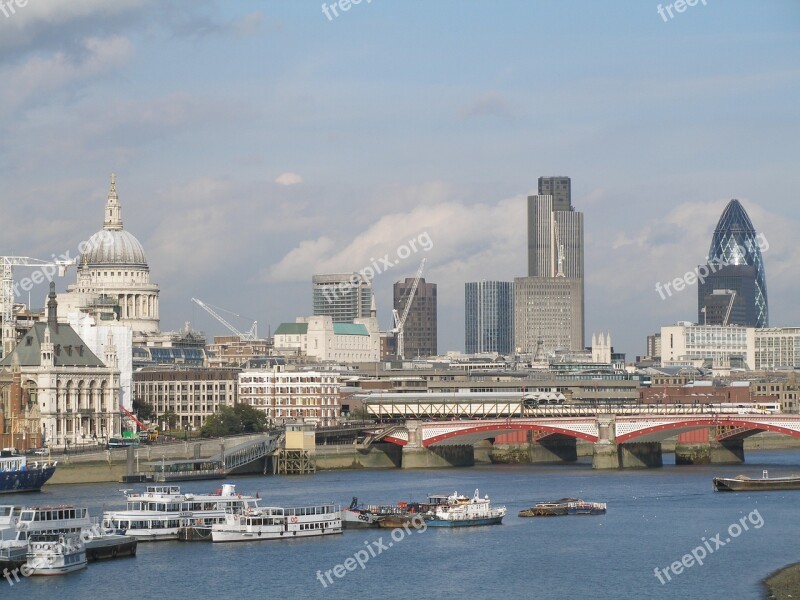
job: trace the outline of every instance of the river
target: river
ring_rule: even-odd
[[[226,544],[164,542],[140,544],[137,557],[89,564],[89,569],[63,577],[22,579],[13,586],[0,579],[0,597],[34,600],[113,598],[453,598],[466,595],[477,598],[682,598],[763,598],[761,580],[774,570],[799,559],[800,519],[797,508],[800,492],[720,493],[712,491],[712,476],[759,475],[766,467],[772,476],[799,472],[797,451],[750,451],[745,466],[675,466],[667,454],[663,469],[594,471],[584,459],[576,464],[551,466],[521,465],[425,470],[365,470],[322,472],[305,477],[245,477],[232,480],[240,493],[260,493],[263,505],[288,505],[332,501],[347,505],[353,495],[368,503],[388,503],[457,491],[471,496],[476,488],[510,510],[502,525],[452,530],[433,528],[394,535],[385,530],[346,531],[343,535],[314,539]],[[6,496],[2,501],[31,505],[75,504],[89,506],[92,516],[123,505],[120,484],[48,485],[43,493]],[[609,503],[607,515],[523,519],[515,515],[535,502],[568,496]],[[368,561],[329,583],[323,575],[367,547],[373,548]],[[207,492],[220,486],[217,481],[182,484],[184,491]]]

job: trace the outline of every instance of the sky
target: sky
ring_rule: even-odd
[[[230,320],[243,331],[258,319],[260,334],[311,312],[311,275],[320,272],[358,271],[374,264],[382,268],[373,281],[381,326],[390,327],[393,282],[413,275],[425,257],[424,279],[438,284],[439,351],[464,350],[464,282],[512,279],[527,272],[526,196],[536,192],[538,176],[571,176],[574,207],[584,213],[586,334],[610,332],[616,351],[644,355],[646,336],[675,321],[697,319],[697,292],[694,286],[662,299],[655,286],[682,276],[705,260],[716,223],[729,199],[738,197],[770,247],[764,252],[771,326],[799,326],[800,248],[797,243],[800,142],[800,1],[701,0],[678,14],[668,1],[562,1],[364,0],[344,11],[313,1],[0,0],[0,253],[47,259],[69,253],[101,227],[110,174],[115,173],[125,226],[146,248],[152,281],[160,285],[161,330],[180,329],[187,321],[210,336],[227,331],[189,299],[194,297],[237,313]],[[48,289],[42,284],[31,291],[32,306],[43,306]],[[56,282],[60,290],[76,280],[74,270]]]

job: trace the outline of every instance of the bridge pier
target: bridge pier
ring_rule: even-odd
[[[633,442],[629,443],[619,444],[619,466],[622,468],[648,468],[661,467],[663,464],[661,446],[661,442]]]
[[[537,441],[533,441],[533,431],[518,431],[497,437],[491,448],[489,457],[493,463],[504,464],[542,464],[566,462],[573,462],[577,460],[577,452],[576,439],[568,436],[556,434],[547,436]]]
[[[615,439],[615,419],[614,415],[602,415],[597,417],[598,435],[598,441],[593,445],[592,469],[615,469],[620,467],[619,451]]]
[[[404,469],[421,468],[435,468],[461,466],[474,466],[474,450],[472,445],[452,445],[429,448],[424,447],[422,443],[422,423],[418,420],[406,420],[406,426],[408,433],[408,442],[402,449],[401,462],[400,467]]]
[[[739,464],[744,462],[743,439],[736,439],[717,441],[713,435],[713,429],[703,429],[682,434],[678,437],[678,441],[675,448],[675,461],[677,465],[693,465],[698,464],[702,465],[715,464]]]

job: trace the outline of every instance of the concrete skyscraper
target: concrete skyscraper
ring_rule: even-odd
[[[352,322],[357,318],[365,318],[373,316],[374,303],[372,286],[369,280],[363,277],[358,273],[343,273],[339,274],[317,274],[312,276],[312,294],[313,316],[331,316],[334,322]]]
[[[437,355],[438,338],[437,333],[437,283],[427,283],[424,278],[420,278],[415,295],[403,328],[404,356],[410,359]],[[393,300],[394,308],[401,316],[405,308],[415,278],[407,278],[403,281],[395,283],[393,287]]]
[[[726,206],[715,229],[708,255],[708,263],[698,267],[698,282],[698,324],[733,324],[761,328],[769,326],[766,279],[762,251],[768,249],[766,238],[761,234],[757,235],[751,220],[738,200],[733,199]],[[724,310],[720,310],[720,305],[724,305]]]
[[[466,282],[465,287],[465,347],[467,353],[496,352],[502,354],[512,354],[514,333],[513,324],[513,283],[498,281],[483,281],[481,282]]]
[[[516,278],[514,282],[514,308],[515,348],[524,353],[535,351],[541,337],[545,353],[558,349],[578,350],[584,347],[584,277],[583,214],[575,210],[571,201],[571,182],[569,177],[540,177],[538,183],[538,195],[528,197],[528,277]]]

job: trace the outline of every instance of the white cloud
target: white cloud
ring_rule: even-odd
[[[289,186],[298,184],[303,183],[303,178],[299,175],[295,173],[291,172],[286,172],[279,175],[274,182],[284,186]]]

